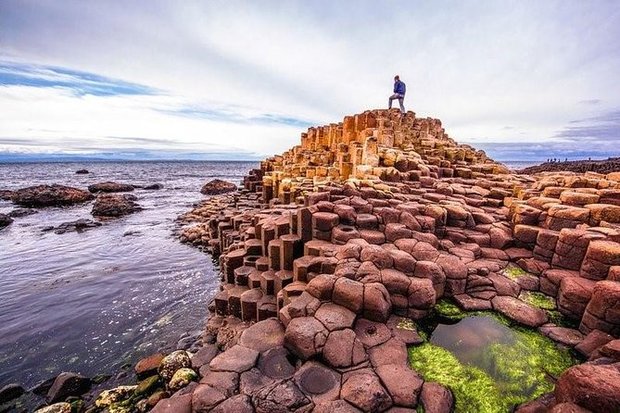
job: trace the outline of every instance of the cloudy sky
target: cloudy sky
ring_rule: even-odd
[[[440,118],[451,136],[461,142],[473,144],[501,160],[620,156],[620,2],[616,1],[350,1],[161,1],[5,0],[0,2],[0,153],[128,154],[138,157],[175,157],[248,158],[278,153],[297,143],[301,132],[311,125],[341,121],[344,115],[386,106],[395,73],[406,82],[408,91],[405,105],[419,116]]]

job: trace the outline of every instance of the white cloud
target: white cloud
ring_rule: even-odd
[[[408,86],[406,106],[421,115],[441,118],[449,134],[461,142],[549,142],[572,121],[620,109],[620,53],[616,39],[620,37],[620,9],[615,2],[518,2],[473,1],[457,2],[331,2],[151,1],[147,7],[140,1],[61,2],[22,1],[0,3],[0,43],[5,59],[81,70],[162,90],[164,96],[69,96],[53,89],[23,105],[33,91],[5,90],[0,97],[1,109],[12,106],[11,117],[0,113],[0,136],[38,137],[29,129],[57,131],[58,146],[63,146],[60,137],[87,138],[108,146],[105,136],[130,136],[174,140],[181,147],[199,148],[201,144],[235,146],[260,153],[280,152],[297,143],[301,128],[283,124],[246,123],[237,121],[270,115],[328,124],[342,119],[343,115],[386,105],[393,74],[399,73]],[[235,115],[227,121],[183,117],[172,113],[185,107],[197,107]],[[583,105],[586,100],[599,100],[598,105]],[[29,116],[35,107],[39,115]]]

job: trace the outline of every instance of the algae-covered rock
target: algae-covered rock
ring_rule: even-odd
[[[132,397],[136,390],[137,386],[119,386],[119,387],[101,392],[95,401],[95,405],[102,408],[105,407],[110,407],[118,403],[126,400]]]
[[[36,413],[71,413],[71,404],[64,402],[60,402],[62,403],[56,403],[49,406],[44,407],[40,409],[36,410]]]
[[[191,367],[191,360],[189,355],[186,351],[182,350],[178,350],[171,353],[162,359],[159,368],[159,375],[166,381],[170,381],[174,375],[177,370],[187,367]]]
[[[198,376],[196,372],[190,368],[181,368],[176,371],[170,381],[168,385],[171,391],[175,391],[180,389],[186,386],[191,382],[197,380]]]
[[[145,395],[150,393],[157,388],[159,381],[159,375],[153,375],[139,382],[134,392],[138,395]]]

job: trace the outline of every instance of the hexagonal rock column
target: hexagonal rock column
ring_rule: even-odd
[[[615,336],[620,336],[620,283],[615,281],[600,281],[595,284],[592,292],[592,296],[586,308],[581,322],[580,329],[582,332],[587,333],[595,329],[603,331]]]

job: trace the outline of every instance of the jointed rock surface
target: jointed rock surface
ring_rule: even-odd
[[[592,361],[569,369],[560,377],[555,393],[522,406],[520,411],[620,411],[620,198],[620,174],[554,172],[531,176],[515,174],[468,145],[459,145],[446,134],[439,119],[419,119],[411,112],[376,110],[345,118],[341,123],[312,128],[301,135],[301,144],[262,162],[260,169],[250,171],[239,191],[210,197],[182,218],[188,224],[180,238],[217,256],[221,267],[221,287],[211,306],[212,315],[205,335],[214,341],[192,357],[192,367],[201,376],[196,383],[158,402],[152,411],[205,412],[209,411],[270,412],[413,412],[420,404],[426,412],[450,412],[455,402],[449,389],[425,380],[408,365],[407,346],[422,342],[412,321],[427,317],[439,299],[449,298],[464,310],[494,310],[524,326],[535,328],[560,344],[574,348]],[[580,325],[577,330],[551,324],[545,312],[522,298],[526,292],[542,292],[556,301],[560,312]]]

